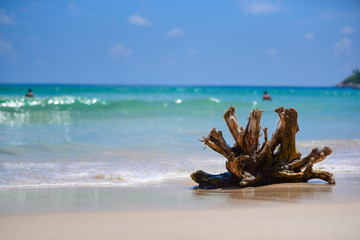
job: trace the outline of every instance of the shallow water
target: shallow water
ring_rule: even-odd
[[[299,115],[298,147],[304,156],[314,147],[331,146],[335,152],[322,163],[317,164],[319,168],[340,172],[360,171],[360,91],[349,89],[327,88],[274,88],[252,87],[139,87],[117,86],[32,86],[35,98],[23,98],[28,86],[10,85],[0,85],[0,188],[46,187],[67,186],[127,186],[180,178],[188,178],[191,172],[200,169],[215,173],[225,171],[223,158],[209,149],[202,151],[203,145],[197,140],[207,134],[214,127],[222,131],[229,144],[234,143],[221,116],[230,105],[235,106],[240,124],[244,126],[250,111],[255,107],[265,111],[261,125],[268,128],[270,136],[276,126],[279,117],[272,111],[280,106],[297,108]],[[261,97],[266,89],[272,97],[273,101],[263,101]]]

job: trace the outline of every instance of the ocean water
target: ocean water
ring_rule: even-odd
[[[318,168],[336,172],[360,171],[360,91],[351,89],[327,88],[253,87],[188,87],[94,86],[38,85],[32,86],[35,98],[24,98],[29,86],[15,85],[0,85],[0,189],[23,188],[90,186],[133,186],[175,179],[186,179],[193,172],[200,169],[214,173],[225,172],[225,159],[210,149],[206,149],[198,139],[208,134],[213,127],[223,131],[224,137],[231,146],[234,142],[222,117],[227,108],[231,105],[235,106],[240,124],[245,127],[250,111],[255,108],[264,109],[261,125],[269,128],[268,132],[270,136],[276,127],[278,116],[272,111],[280,106],[296,108],[299,114],[299,124],[300,130],[297,135],[297,146],[303,156],[307,155],[313,147],[331,146],[335,152],[321,163],[316,164]],[[266,89],[272,97],[273,101],[262,101],[262,95]]]

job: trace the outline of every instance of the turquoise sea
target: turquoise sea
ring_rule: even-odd
[[[197,140],[208,134],[213,127],[222,131],[229,144],[234,142],[228,131],[222,115],[229,106],[235,106],[240,124],[245,127],[249,113],[254,107],[265,111],[261,126],[270,128],[267,132],[271,135],[277,125],[278,115],[272,111],[280,106],[297,108],[299,115],[299,124],[300,130],[297,135],[297,145],[303,156],[307,155],[313,147],[322,147],[327,145],[333,148],[334,153],[316,167],[336,172],[360,171],[360,91],[351,89],[325,88],[267,87],[179,87],[157,86],[84,86],[62,85],[0,85],[0,189],[54,187],[93,186],[135,186],[175,179],[186,179],[193,172],[199,169],[215,173],[225,172],[225,159],[210,149],[203,150],[203,144]],[[272,96],[273,101],[262,101],[262,95],[265,90]],[[35,98],[24,97],[29,87],[33,90]]]

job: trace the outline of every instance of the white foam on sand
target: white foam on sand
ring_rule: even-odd
[[[87,186],[111,186],[122,187],[135,186],[178,179],[190,179],[190,174],[195,171],[200,169],[210,173],[221,173],[226,171],[225,166],[225,158],[209,150],[201,152],[201,150],[197,153],[188,152],[183,154],[175,153],[142,153],[136,152],[124,154],[114,151],[105,158],[78,161],[66,160],[60,160],[33,162],[14,162],[8,161],[4,162],[0,162],[0,189],[27,188],[62,187]],[[321,148],[325,146],[330,146],[334,152],[323,161],[314,165],[314,168],[328,171],[336,173],[347,172],[360,172],[360,139],[346,139],[344,140],[323,140],[301,141],[297,142],[297,148],[301,152],[303,157],[310,153],[312,149],[316,147]]]

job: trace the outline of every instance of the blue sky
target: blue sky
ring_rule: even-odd
[[[301,1],[279,0],[246,0],[226,1],[222,0],[132,1],[39,1],[1,0],[0,5],[0,83],[102,84],[151,85],[227,85],[260,86],[332,86],[351,74],[352,69],[360,68],[360,1],[352,0],[307,0]]]

